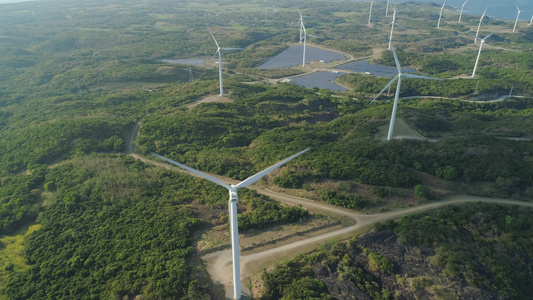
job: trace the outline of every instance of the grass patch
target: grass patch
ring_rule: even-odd
[[[9,236],[8,235],[0,237],[0,242],[5,246],[0,249],[0,299],[4,299],[3,295],[3,291],[5,287],[9,273],[6,269],[6,266],[10,263],[14,265],[14,269],[10,272],[16,272],[24,271],[30,267],[24,262],[23,253],[23,242],[26,237],[33,232],[38,230],[41,228],[41,224],[33,224],[21,228],[15,235]]]

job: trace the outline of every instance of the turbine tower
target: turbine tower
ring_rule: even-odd
[[[441,8],[438,22],[437,27],[438,28],[440,28],[440,25],[442,16],[443,10],[445,6],[447,1],[445,0]]]
[[[307,37],[320,38],[322,38],[314,35],[308,34],[307,33],[307,32],[302,20],[303,35],[303,39],[304,43],[303,48],[303,54],[302,67],[305,67],[306,55],[306,45]]]
[[[478,37],[475,38],[480,40],[480,46],[479,50],[475,64],[471,78],[472,77],[476,76],[475,75],[479,60],[481,52],[483,45],[485,42],[485,40],[489,38],[494,32],[484,37],[486,38],[481,39]]]
[[[208,29],[217,47],[217,50],[214,55],[215,56],[216,56],[218,52],[219,75],[220,93],[220,97],[223,97],[224,93],[223,88],[223,80],[222,67],[222,63],[221,52],[224,51],[229,51],[236,50],[241,51],[245,49],[241,48],[221,48],[218,43],[214,36],[209,27],[208,28]]]
[[[482,23],[483,18],[484,19],[486,12],[488,8],[489,7],[487,7],[481,17],[479,22],[475,38],[474,40],[476,44],[477,42],[477,40],[479,35],[480,27]]]
[[[186,170],[196,175],[219,185],[229,190],[229,215],[231,234],[233,266],[234,299],[241,299],[241,288],[239,248],[237,213],[237,206],[238,198],[237,189],[249,186],[256,182],[263,177],[277,168],[309,150],[310,148],[304,150],[260,172],[235,185],[230,185],[215,177],[194,169],[155,153],[151,152],[150,154],[163,160]]]
[[[388,50],[391,50],[392,44],[392,39],[394,27],[395,23],[396,15],[397,12],[395,7],[394,9],[393,16],[391,27],[391,31],[389,41]]]
[[[517,15],[515,23],[513,28],[513,32],[515,32],[515,28],[516,29],[519,18],[521,11],[517,5],[515,5],[517,9],[518,13],[517,11]]]
[[[532,17],[529,23],[529,26],[533,25],[533,14]]]
[[[464,8],[464,7],[467,3],[469,0],[467,0],[462,4],[459,17],[458,23],[461,23],[462,16]]]
[[[397,109],[399,98],[400,91],[401,87],[401,82],[403,77],[408,78],[422,79],[441,80],[437,78],[434,78],[404,73],[403,72],[397,56],[395,52],[394,47],[391,47],[398,73],[383,89],[371,102],[371,103],[375,101],[380,95],[394,83],[394,81],[398,80],[394,101],[387,139],[387,140],[391,140],[392,138],[394,128]]]
[[[369,17],[368,22],[369,27],[371,23],[371,18],[373,5],[374,1],[372,0],[370,6]]]
[[[388,16],[389,2],[391,0],[387,0],[386,5],[386,11],[385,16],[387,17]]]

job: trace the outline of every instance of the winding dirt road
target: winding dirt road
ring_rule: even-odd
[[[247,278],[250,278],[259,272],[265,267],[265,263],[279,262],[286,259],[307,251],[312,247],[333,238],[346,238],[354,236],[356,230],[369,226],[378,222],[383,222],[390,219],[395,219],[410,214],[429,210],[449,205],[455,205],[469,203],[492,203],[506,205],[514,205],[533,208],[533,203],[502,199],[496,199],[468,196],[457,196],[444,201],[436,202],[400,210],[383,213],[365,215],[336,208],[326,204],[312,202],[308,200],[296,197],[273,193],[261,188],[256,188],[257,191],[284,203],[295,204],[299,204],[305,207],[320,208],[326,211],[337,213],[351,217],[358,223],[354,225],[312,237],[300,240],[263,251],[247,255],[245,254],[241,255],[241,275],[244,285]],[[203,256],[207,264],[209,273],[213,282],[224,286],[226,290],[226,299],[231,299],[231,295],[227,291],[232,291],[233,282],[230,275],[232,271],[232,261],[230,249]],[[250,291],[246,291],[249,296]]]
[[[367,226],[406,215],[448,205],[453,205],[476,202],[491,203],[529,207],[533,207],[533,203],[524,202],[502,199],[495,199],[467,196],[457,196],[444,201],[435,202],[415,207],[377,214],[362,214],[349,210],[327,204],[293,196],[277,193],[260,186],[256,185],[249,188],[283,203],[291,205],[300,205],[305,208],[313,211],[330,213],[354,219],[357,224],[281,245],[262,251],[241,255],[241,278],[243,278],[243,300],[251,293],[245,287],[246,281],[265,267],[309,250],[321,243],[335,237],[346,238],[354,235],[355,231]],[[231,299],[231,293],[233,285],[231,273],[232,273],[231,249],[206,254],[203,258],[207,263],[207,270],[215,285],[222,285],[226,293],[225,299]],[[125,153],[146,163],[152,164],[167,169],[171,169],[190,174],[191,176],[195,175],[169,164],[149,159],[134,153],[134,145],[141,123],[137,121],[127,138]],[[200,103],[209,102],[227,102],[232,100],[215,96],[207,96],[187,105],[190,110]],[[236,185],[237,181],[220,176],[215,176],[228,183]]]
[[[310,210],[331,213],[336,215],[348,217],[355,220],[356,224],[312,237],[306,238],[254,253],[241,255],[241,275],[244,281],[261,271],[265,264],[270,264],[289,258],[306,251],[320,243],[336,237],[343,238],[353,236],[355,231],[378,222],[399,218],[406,215],[449,205],[454,205],[468,203],[491,203],[507,205],[515,205],[533,208],[533,203],[502,199],[496,199],[468,196],[457,196],[446,200],[394,211],[375,214],[363,214],[324,203],[313,201],[298,197],[275,192],[258,185],[254,185],[249,188],[283,203],[291,205],[300,205]],[[206,254],[203,258],[207,263],[207,270],[216,286],[221,284],[226,292],[225,299],[231,299],[232,283],[232,262],[231,249]],[[195,176],[195,175],[169,164],[152,160],[133,153],[133,145],[141,123],[136,123],[128,137],[126,153],[137,159],[167,169],[177,170]],[[237,181],[217,175],[223,181],[233,184]],[[251,294],[243,285],[243,293],[244,297]]]
[[[533,203],[502,199],[496,199],[468,196],[457,196],[444,201],[435,202],[415,207],[377,214],[362,214],[346,209],[320,202],[313,201],[298,197],[278,193],[257,185],[249,187],[249,188],[280,202],[291,205],[300,205],[307,209],[320,212],[326,212],[341,216],[348,217],[355,220],[356,224],[315,236],[295,241],[262,251],[251,254],[242,253],[241,258],[241,277],[244,281],[261,271],[261,267],[278,262],[304,252],[320,243],[336,237],[342,238],[353,236],[355,231],[364,227],[391,219],[399,218],[406,215],[448,205],[478,202],[533,207]],[[232,284],[232,262],[231,249],[206,254],[203,258],[207,263],[207,270],[215,285],[222,285],[226,292],[225,299],[231,299]],[[138,121],[128,136],[125,153],[146,163],[152,164],[163,168],[177,170],[195,176],[195,175],[175,166],[143,157],[134,153],[134,143],[141,125]],[[226,182],[236,185],[237,181],[220,176],[215,176]],[[243,284],[243,298],[251,294]]]

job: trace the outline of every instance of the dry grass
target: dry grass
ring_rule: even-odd
[[[0,236],[0,241],[6,246],[0,250],[0,299],[4,299],[3,292],[2,292],[5,287],[9,273],[5,269],[8,264],[12,263],[14,266],[13,272],[18,272],[26,270],[30,267],[25,262],[23,257],[24,239],[33,232],[39,230],[41,227],[40,223],[26,226],[20,229],[16,234],[12,235]]]

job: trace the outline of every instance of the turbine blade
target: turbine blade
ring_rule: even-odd
[[[254,175],[241,182],[234,187],[239,188],[240,188],[249,186],[256,182],[263,177],[277,168],[293,159],[310,150],[310,148],[308,148],[296,154],[295,154],[288,158]]]
[[[224,187],[228,189],[230,188],[230,185],[224,182],[217,178],[210,175],[194,169],[182,164],[170,159],[158,154],[151,152],[150,154],[163,160],[169,163],[184,169],[198,176]]]
[[[398,70],[398,73],[402,73],[401,68],[401,66],[397,56],[393,45],[391,45],[391,50],[392,50],[395,62],[396,65]]]
[[[216,44],[218,49],[220,49],[219,45],[212,32],[209,27],[208,25],[207,27],[213,39]]]
[[[487,39],[496,32],[493,32],[491,33],[481,40],[483,41]]]
[[[232,51],[230,50],[242,51],[246,49],[244,48],[220,48],[220,50]]]
[[[309,34],[306,35],[309,37],[317,38],[320,39],[324,39],[321,37]]]
[[[472,37],[473,38],[477,39],[481,41],[481,40],[482,39],[477,36],[471,35],[473,34],[465,33],[467,35]]]
[[[516,3],[515,5],[517,9],[519,13],[520,11],[520,10],[518,6],[517,5]]]
[[[217,50],[214,55],[213,54],[212,60],[214,60],[220,50],[220,48],[218,49]]]
[[[437,80],[441,80],[443,79],[430,77],[417,75],[411,74],[404,74],[406,73],[402,74],[404,78],[405,76],[406,78],[423,79]]]
[[[395,23],[395,26],[397,26],[404,30],[406,30],[406,29],[397,23]]]
[[[371,102],[372,103],[380,96],[384,93],[384,91],[388,89],[394,82],[398,77],[398,75],[397,75],[395,76],[394,76],[392,80],[386,85]]]

